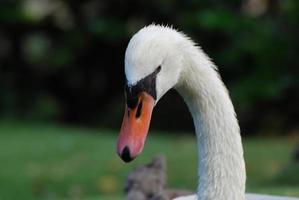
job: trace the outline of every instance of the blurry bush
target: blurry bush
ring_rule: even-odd
[[[45,0],[8,0],[0,2],[0,114],[2,118],[35,119],[75,123],[108,125],[114,127],[119,125],[122,115],[123,99],[122,95],[124,78],[123,67],[124,54],[127,43],[132,34],[142,27],[153,22],[173,25],[191,36],[215,60],[225,82],[228,86],[240,117],[240,122],[246,133],[255,132],[261,128],[281,132],[298,127],[299,73],[298,63],[299,41],[299,2],[295,0],[249,0],[240,2],[235,0],[227,1],[201,0],[167,1],[147,0],[140,1],[134,0],[125,1],[119,0],[99,1],[95,0],[79,1]],[[153,125],[160,128],[174,128],[189,129],[193,127],[191,121],[181,99],[174,93],[162,100],[155,118]],[[178,115],[167,115],[167,119],[163,116],[170,111]],[[171,97],[173,104],[166,103]]]

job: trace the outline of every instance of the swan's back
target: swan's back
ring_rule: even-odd
[[[276,196],[265,195],[253,194],[246,194],[246,200],[299,200],[299,198],[288,197]],[[190,195],[192,196],[186,196],[173,199],[175,200],[197,200],[197,196],[195,195]]]

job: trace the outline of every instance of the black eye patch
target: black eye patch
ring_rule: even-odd
[[[127,98],[126,100],[128,107],[133,108],[135,108],[137,106],[138,102],[138,98],[137,97],[133,97],[131,98]]]
[[[141,92],[145,92],[152,96],[156,101],[157,96],[156,89],[156,76],[161,70],[161,66],[158,66],[155,71],[139,81],[134,85],[129,87],[126,80],[125,86],[125,90],[127,106],[130,108],[135,108],[138,104],[138,94]]]

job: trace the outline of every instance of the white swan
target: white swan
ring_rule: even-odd
[[[289,200],[298,198],[277,197],[258,195],[245,195],[245,184],[246,176],[240,132],[234,109],[226,88],[221,80],[216,67],[206,54],[187,37],[183,34],[171,28],[157,25],[151,25],[142,29],[132,37],[128,45],[125,57],[126,93],[126,108],[117,145],[117,152],[125,162],[131,161],[142,151],[150,123],[152,109],[157,102],[169,89],[174,88],[182,95],[192,115],[198,140],[199,154],[199,174],[200,178],[197,195],[177,198],[181,200],[251,200]]]

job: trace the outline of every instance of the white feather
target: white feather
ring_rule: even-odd
[[[298,198],[285,197],[279,196],[260,195],[254,194],[247,194],[245,195],[246,200],[298,200]],[[197,196],[195,195],[191,195],[189,196],[179,197],[172,200],[197,200]]]

